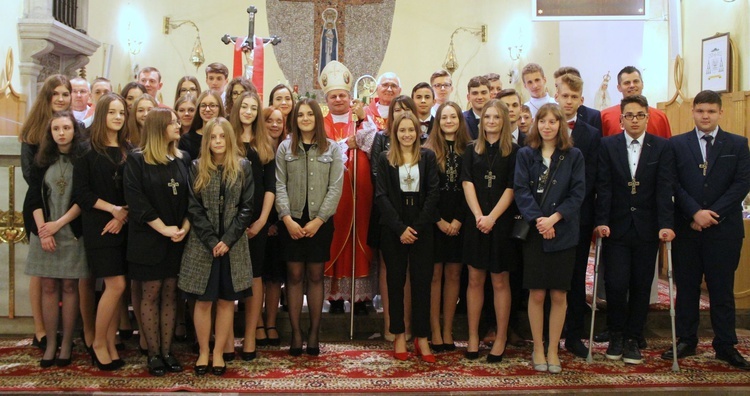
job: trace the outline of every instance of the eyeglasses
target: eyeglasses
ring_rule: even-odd
[[[192,92],[197,92],[197,88],[193,87],[191,88],[182,88],[178,91],[181,93]]]
[[[202,110],[208,109],[213,110],[217,110],[219,107],[219,105],[217,104],[200,104],[199,107]]]
[[[386,84],[381,84],[381,88],[382,87],[386,90],[392,90],[394,91],[398,89],[400,87],[396,84],[392,83],[384,83]]]
[[[636,114],[629,113],[623,114],[622,116],[625,120],[632,121],[635,117],[639,120],[644,120],[647,116],[647,114],[641,112]]]
[[[433,84],[433,88],[436,89],[447,89],[452,87],[452,84],[450,83],[441,83],[437,84]]]

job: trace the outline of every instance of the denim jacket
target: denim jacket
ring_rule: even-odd
[[[338,205],[342,192],[344,165],[344,156],[339,145],[332,140],[328,139],[328,149],[323,153],[319,153],[317,144],[313,144],[309,151],[305,152],[302,142],[299,142],[295,153],[291,147],[291,139],[286,139],[280,144],[276,154],[276,207],[280,220],[288,215],[297,219],[301,218],[307,202],[310,219],[317,217],[325,222],[334,214]]]

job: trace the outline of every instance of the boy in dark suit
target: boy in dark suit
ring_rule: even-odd
[[[600,111],[586,106],[582,104],[578,107],[577,118],[581,119],[591,126],[597,129],[600,135],[602,127],[601,122],[601,116]],[[582,78],[580,72],[577,68],[569,66],[559,67],[553,74],[556,90],[561,83],[561,77],[566,74],[573,75]]]
[[[677,232],[674,249],[674,275],[678,292],[676,302],[676,334],[679,339],[676,357],[681,358],[696,354],[700,290],[701,282],[704,276],[709,291],[711,320],[714,333],[713,346],[717,358],[744,370],[750,370],[750,365],[734,346],[738,342],[735,329],[734,275],[738,266],[744,233],[742,202],[750,189],[750,155],[747,138],[723,131],[718,125],[722,114],[721,96],[712,91],[703,91],[697,94],[693,102],[692,112],[696,128],[683,134],[673,137],[670,142],[675,156],[677,172],[675,225]],[[673,353],[672,349],[661,355],[665,359],[673,359]]]
[[[597,181],[596,220],[598,236],[604,238],[603,257],[607,264],[605,283],[608,299],[607,319],[610,332],[609,346],[606,353],[607,358],[613,360],[622,359],[627,364],[640,364],[643,360],[638,343],[643,331],[649,307],[649,296],[654,274],[654,259],[658,253],[659,240],[670,241],[674,238],[674,222],[673,185],[675,180],[674,169],[674,157],[667,140],[646,132],[649,115],[648,103],[645,97],[636,95],[624,98],[621,102],[621,123],[625,132],[601,139]]]
[[[477,76],[469,80],[468,89],[467,99],[471,105],[471,109],[463,112],[469,134],[472,141],[478,138],[478,128],[480,115],[484,106],[490,99],[490,83],[484,76]]]
[[[526,134],[519,131],[517,124],[517,122],[521,113],[521,109],[522,103],[520,95],[515,89],[505,89],[497,92],[494,98],[501,100],[508,108],[509,112],[510,128],[513,142],[520,146],[524,146]]]
[[[585,194],[581,209],[579,229],[579,238],[570,290],[567,294],[566,335],[565,347],[569,351],[580,358],[586,358],[588,350],[581,340],[584,336],[585,330],[584,325],[586,313],[590,310],[586,304],[585,279],[588,262],[592,233],[594,228],[594,187],[597,171],[598,154],[601,136],[598,130],[591,126],[578,116],[580,108],[585,100],[582,95],[583,87],[583,82],[581,78],[572,74],[564,74],[560,79],[555,97],[568,124],[574,146],[582,152],[585,162]]]

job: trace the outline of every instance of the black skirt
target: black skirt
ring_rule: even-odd
[[[92,277],[97,278],[101,278],[126,275],[128,268],[128,264],[126,260],[126,244],[117,246],[100,248],[86,249],[86,255],[87,261]]]
[[[168,245],[167,251],[162,261],[158,263],[143,264],[128,262],[128,275],[132,280],[143,281],[163,280],[169,278],[177,278],[184,249],[184,244],[173,243]]]
[[[541,289],[566,290],[570,289],[575,259],[576,246],[561,251],[549,252],[544,252],[542,244],[544,238],[532,227],[527,237],[527,241],[523,243],[523,289]]]
[[[462,263],[463,261],[462,253],[463,243],[463,225],[457,236],[449,236],[444,233],[435,225],[433,230],[434,234],[434,259],[435,263]]]
[[[278,230],[276,236],[267,236],[263,272],[262,277],[265,282],[284,283],[286,279],[286,262],[281,257],[281,245],[280,238],[278,234],[285,227],[282,222],[276,222],[275,224]]]
[[[248,242],[252,267],[252,273],[254,278],[262,277],[265,271],[266,251],[268,236],[268,225],[265,225],[255,237],[248,239]]]
[[[312,238],[304,237],[296,240],[292,239],[285,225],[280,222],[279,231],[279,236],[281,244],[281,259],[286,262],[307,262],[312,263],[327,262],[330,258],[330,250],[334,232],[333,219],[333,215],[323,224]],[[303,228],[310,221],[309,216],[305,211],[301,219],[292,219],[296,222]]]

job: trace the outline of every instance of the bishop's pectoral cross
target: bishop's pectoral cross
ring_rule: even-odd
[[[167,184],[168,187],[172,188],[173,195],[178,195],[177,191],[177,187],[181,185],[173,179],[175,178],[172,178],[170,182],[170,183]]]
[[[636,188],[640,185],[640,181],[639,183],[633,176],[632,181],[628,182],[628,186],[631,187],[631,194],[633,194],[633,195],[637,193]]]
[[[446,174],[448,178],[449,182],[453,183],[456,181],[457,173],[457,169],[456,169],[453,167],[448,167],[446,170]]]
[[[487,174],[484,177],[485,180],[487,180],[487,187],[490,188],[492,187],[492,181],[496,179],[496,175],[493,175],[493,173],[490,169]]]
[[[706,176],[707,172],[708,165],[707,161],[704,161],[703,163],[699,165],[699,168],[703,170],[702,171],[703,176]]]

